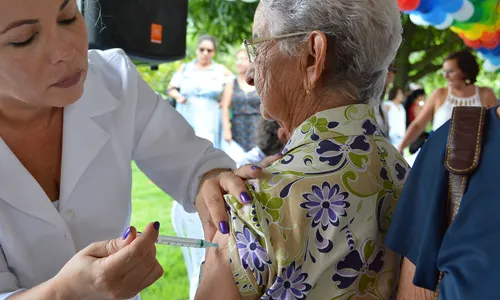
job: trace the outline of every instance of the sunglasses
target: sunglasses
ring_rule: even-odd
[[[211,49],[200,47],[199,50],[201,53],[205,52],[205,51],[209,54],[213,52],[214,50],[215,49]]]

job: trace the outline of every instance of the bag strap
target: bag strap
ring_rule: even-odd
[[[486,109],[482,107],[455,107],[453,110],[448,137],[445,159],[445,166],[449,173],[448,200],[446,204],[446,219],[445,232],[453,221],[459,209],[461,201],[467,187],[469,176],[478,168],[482,147]],[[436,300],[438,297],[438,287],[443,275],[441,271],[436,289]]]

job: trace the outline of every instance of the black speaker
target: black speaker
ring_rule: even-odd
[[[186,53],[186,40],[188,5],[188,0],[81,0],[80,7],[87,25],[90,49],[100,49],[121,48],[132,58],[151,64],[155,64],[183,59]]]

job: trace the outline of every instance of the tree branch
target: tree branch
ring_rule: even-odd
[[[418,81],[419,80],[428,74],[431,73],[438,71],[442,66],[440,65],[432,65],[432,66],[422,69],[415,74],[411,76],[408,77],[409,81],[414,82]]]
[[[412,70],[422,70],[432,65],[433,61],[440,56],[445,52],[448,51],[456,45],[455,43],[459,42],[461,40],[460,39],[457,35],[453,35],[454,38],[448,41],[447,41],[440,45],[437,45],[426,50],[426,54],[422,60],[411,65]]]

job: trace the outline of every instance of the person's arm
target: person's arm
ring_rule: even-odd
[[[258,299],[257,297],[245,298],[242,297],[235,283],[229,260],[228,239],[228,235],[222,235],[218,231],[212,241],[220,246],[216,248],[208,248],[206,252],[205,262],[203,269],[202,278],[195,297],[195,300],[227,300],[250,299]],[[215,281],[217,287],[215,290],[214,286]]]
[[[16,287],[17,283],[15,276],[6,269],[6,263],[2,252],[0,258],[0,300],[41,300],[106,299],[110,298],[117,299],[125,299],[133,297],[152,284],[163,275],[163,270],[156,259],[156,253],[155,242],[158,237],[159,223],[150,223],[143,232],[139,237],[135,228],[131,227],[128,235],[112,240],[93,243],[76,254],[61,270],[56,276],[30,289],[20,289]]]
[[[185,65],[182,65],[176,72],[173,77],[168,86],[167,94],[176,100],[176,102],[181,104],[186,102],[187,100],[180,92],[179,90],[183,71],[184,71]]]
[[[232,135],[230,115],[230,110],[231,104],[234,88],[234,84],[233,75],[229,69],[225,68],[224,76],[228,79],[224,86],[224,88],[220,103],[221,110],[222,114],[222,123],[224,138],[229,143],[232,139]]]
[[[422,110],[417,116],[414,121],[410,124],[402,141],[399,147],[399,152],[401,152],[408,146],[414,142],[422,133],[425,129],[428,123],[432,120],[434,113],[434,109],[437,102],[442,96],[442,91],[443,90],[439,89],[434,91],[426,102]]]
[[[483,87],[482,89],[481,87],[481,96],[480,94],[481,101],[483,106],[488,109],[494,107],[498,105],[498,101],[492,89]]]
[[[139,168],[159,187],[183,205],[184,209],[189,212],[195,212],[195,200],[199,189],[199,185],[206,173],[216,169],[235,170],[235,163],[223,152],[213,147],[212,143],[204,139],[197,137],[193,129],[179,113],[148,86],[137,71],[133,63],[127,59],[126,64],[130,65],[130,74],[136,85],[136,93],[131,100],[134,101],[135,107],[132,160],[136,162]]]
[[[396,300],[435,300],[436,293],[433,291],[418,287],[413,284],[413,280],[415,273],[416,267],[411,261],[406,258],[404,258],[401,269],[400,277],[397,295]]]

